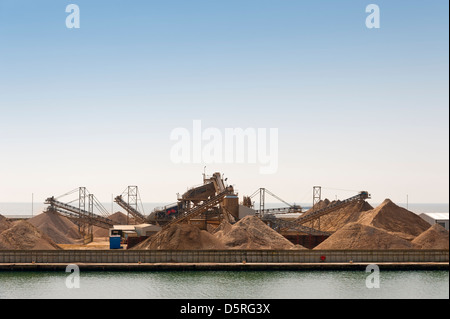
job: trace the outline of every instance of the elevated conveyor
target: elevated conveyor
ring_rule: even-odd
[[[115,197],[114,201],[121,207],[124,209],[135,218],[136,222],[141,223],[145,223],[146,219],[146,217],[136,209],[123,200],[122,195],[118,195],[120,196]]]
[[[331,233],[318,230],[312,228],[297,224],[295,221],[287,221],[276,217],[272,215],[265,215],[262,221],[270,223],[271,228],[278,231],[284,230],[288,231],[291,230],[301,232],[309,235],[322,236],[329,236],[332,234]]]
[[[342,201],[329,205],[327,207],[313,211],[309,213],[306,213],[295,220],[294,222],[300,225],[314,220],[333,212],[348,206],[353,203],[357,201],[369,199],[370,195],[367,191],[363,191],[359,193],[359,194]]]
[[[54,197],[50,197],[45,200],[45,204],[50,205],[48,209],[49,211],[53,211],[63,215],[70,218],[74,218],[76,215],[80,218],[79,220],[84,222],[90,225],[92,225],[107,229],[111,228],[113,225],[117,223],[106,217],[98,215],[68,204],[58,201]]]

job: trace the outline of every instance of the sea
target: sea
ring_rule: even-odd
[[[63,271],[53,272],[28,272],[0,271],[0,299],[167,299],[334,299],[449,299],[449,271],[385,271],[380,267],[379,278],[376,286],[367,283],[373,283],[370,273],[363,270],[359,271],[158,271],[136,272],[86,272],[80,271],[76,286],[70,274]]]
[[[62,271],[52,272],[0,271],[0,299],[173,299],[187,299],[191,300],[202,299],[315,299],[449,299],[449,271],[393,271],[380,268],[377,287],[368,285],[368,278],[373,274],[365,271],[219,271],[167,271],[125,272],[93,271],[79,272],[78,287],[67,286],[68,278],[73,274]],[[9,217],[18,215],[31,217],[43,211],[46,206],[33,203],[0,203],[0,214]],[[410,204],[402,206],[416,213],[449,213],[449,204]],[[143,206],[147,215],[156,207],[163,206],[167,203],[145,203]],[[116,208],[110,203],[111,210]],[[273,204],[266,207],[277,207]]]

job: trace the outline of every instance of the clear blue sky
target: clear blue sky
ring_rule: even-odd
[[[448,1],[384,1],[212,0],[122,1],[0,0],[0,202],[29,202],[32,192],[38,201],[84,185],[105,202],[129,185],[139,185],[145,202],[171,202],[189,186],[200,183],[204,164],[175,164],[170,161],[170,132],[177,127],[192,128],[192,120],[200,119],[205,128],[279,128],[279,166],[276,175],[260,175],[256,164],[207,164],[207,173],[222,171],[243,196],[263,186],[290,202],[311,201],[312,185],[351,190],[369,190],[377,203],[388,197],[397,202],[404,202],[408,193],[410,202],[449,202],[449,184],[449,41]],[[367,29],[365,7],[371,3],[377,4],[381,11],[381,29]],[[65,7],[72,2],[80,7],[81,29],[67,29]],[[334,198],[335,192],[323,194]]]

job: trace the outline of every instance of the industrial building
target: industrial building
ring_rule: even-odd
[[[423,213],[419,215],[419,216],[426,221],[432,225],[437,224],[441,225],[443,227],[447,230],[449,230],[449,213]]]

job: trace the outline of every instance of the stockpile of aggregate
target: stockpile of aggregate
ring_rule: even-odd
[[[327,199],[321,200],[317,203],[311,208],[304,213],[304,217],[305,216],[310,213],[320,209],[322,209],[330,205],[331,204],[330,200],[326,198]]]
[[[157,233],[131,249],[162,250],[203,250],[226,249],[226,248],[222,241],[206,231],[200,229],[194,225],[181,223],[173,225],[168,228]]]
[[[38,229],[33,225],[27,221],[22,220],[20,221],[12,222],[9,228],[5,230],[0,233],[0,249],[26,250],[50,250],[61,249],[53,240],[44,234]]]
[[[223,221],[214,235],[222,241],[225,246],[231,249],[271,249],[275,250],[298,249],[306,249],[299,245],[295,245],[280,234],[268,226],[257,217],[253,216],[246,216],[235,224],[231,225]]]
[[[233,228],[232,224],[226,220],[222,220],[218,227],[213,230],[210,231],[215,237],[221,240],[223,240],[224,236],[232,230]]]
[[[362,200],[353,202],[348,205],[330,213],[320,217],[320,230],[328,232],[334,232],[349,223],[357,222],[364,212],[374,209],[368,202]],[[309,222],[304,224],[304,226],[311,227],[317,227],[317,221],[315,222]],[[331,203],[328,201],[329,205]],[[327,206],[321,205],[325,207]]]
[[[423,248],[448,249],[448,232],[436,226],[430,227],[430,225],[416,214],[396,205],[391,200],[387,199],[375,209],[365,201],[356,201],[347,206],[327,215],[321,217],[321,230],[329,231],[333,233],[330,237],[314,249],[417,249]],[[268,226],[257,217],[253,216],[247,216],[234,224],[224,221],[215,229],[209,232],[201,230],[195,226],[187,224],[177,224],[153,236],[133,249],[158,249],[181,250],[210,249],[272,249],[276,250],[291,249],[306,249],[301,246],[293,244],[280,234]],[[318,204],[320,208],[331,204],[327,199]]]
[[[386,199],[383,203],[373,209],[367,210],[368,206],[364,207],[360,209],[356,206],[352,208],[353,212],[345,224],[339,228],[327,239],[314,249],[417,249],[421,247],[414,239],[421,234],[430,228],[430,225],[420,217],[407,209],[398,206],[389,199]],[[343,210],[348,210],[352,207],[347,207]],[[321,226],[323,225],[321,219]]]
[[[0,234],[11,227],[11,222],[8,221],[4,216],[0,214]],[[0,235],[0,250],[4,250],[9,249],[9,247],[5,242],[4,244]]]
[[[349,223],[337,231],[319,245],[314,248],[318,250],[322,249],[327,250],[351,249],[355,250],[366,249],[372,250],[383,249],[413,249],[417,248],[416,245],[407,240],[392,234],[384,230],[371,226],[358,223]]]
[[[449,249],[449,232],[443,227],[436,223],[427,230],[415,238],[412,242],[419,247],[423,249]]]
[[[236,223],[232,225],[225,220],[211,233],[200,229],[196,226],[188,224],[176,224],[152,236],[132,249],[167,250],[177,250],[240,249],[272,249],[276,250],[295,249],[305,249],[303,246],[291,244],[291,242],[268,226],[257,217],[253,216],[247,216]]]
[[[3,241],[1,234],[5,231],[12,227],[12,222],[10,222],[7,218],[0,214],[0,250],[5,250],[12,249],[12,247],[7,243]]]
[[[79,242],[82,238],[78,231],[78,226],[76,225],[66,217],[60,215],[56,213],[50,212],[44,212],[28,220],[28,222],[32,224],[56,243],[59,244],[75,244]]]
[[[431,225],[416,214],[404,208],[398,206],[389,199],[385,199],[384,202],[372,210],[365,212],[361,216],[358,221],[359,223],[379,228],[405,239],[411,241],[429,228]]]
[[[10,228],[12,224],[7,218],[0,214],[0,233]]]

